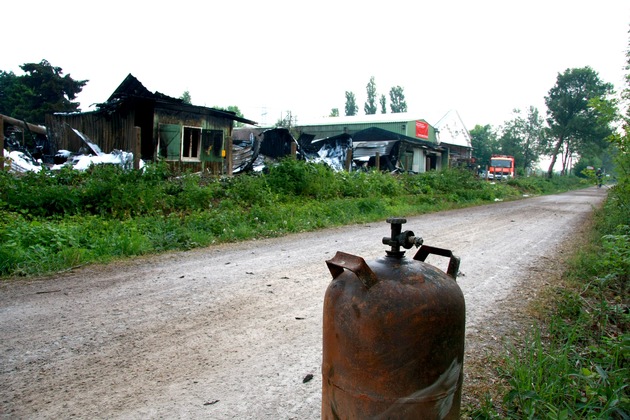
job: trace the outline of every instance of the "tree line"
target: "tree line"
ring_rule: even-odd
[[[74,80],[70,74],[64,75],[61,67],[52,66],[46,59],[38,63],[26,63],[19,67],[24,71],[24,75],[19,76],[12,72],[0,70],[0,114],[43,125],[46,113],[65,112],[78,112],[80,103],[74,101],[89,80]]]
[[[481,166],[488,165],[491,154],[505,154],[514,156],[519,172],[526,173],[533,170],[540,158],[549,156],[551,160],[546,176],[552,177],[557,161],[561,163],[561,175],[567,175],[571,169],[579,176],[587,167],[602,168],[609,172],[613,170],[613,158],[616,150],[610,146],[610,139],[614,131],[613,122],[617,113],[617,101],[613,98],[614,92],[612,84],[603,82],[596,71],[589,66],[581,68],[572,68],[558,74],[556,82],[545,97],[545,103],[547,107],[545,119],[536,107],[531,106],[525,111],[515,109],[511,120],[506,121],[502,127],[494,128],[490,125],[477,125],[470,131],[474,155]]]
[[[378,98],[375,80],[373,75],[366,86],[367,98],[364,104],[364,109],[365,115],[372,115],[378,112],[377,98],[380,105],[380,114],[387,114],[387,98],[383,93]],[[394,86],[389,90],[390,104],[390,109],[391,113],[400,113],[407,112],[407,104],[405,99],[404,90],[401,86]],[[356,116],[359,110],[355,94],[351,91],[345,91],[345,116]],[[329,115],[331,117],[339,117],[339,108],[332,108]]]
[[[520,173],[526,173],[532,170],[540,159],[546,155],[552,159],[546,175],[552,176],[555,164],[559,161],[561,165],[561,174],[568,174],[572,167],[578,175],[586,167],[598,167],[610,172],[613,167],[613,160],[616,149],[610,147],[609,139],[613,133],[613,123],[618,114],[618,103],[613,97],[614,91],[612,85],[601,80],[597,72],[588,67],[568,69],[557,75],[556,83],[549,91],[545,99],[547,110],[545,119],[537,108],[531,106],[526,110],[514,109],[513,118],[497,128],[487,125],[476,125],[470,132],[472,139],[473,155],[480,166],[488,165],[491,154],[506,154],[514,156]],[[62,68],[54,66],[45,59],[38,63],[27,63],[20,66],[25,74],[20,76],[0,69],[0,114],[42,125],[47,113],[62,112],[78,112],[80,104],[74,100],[89,80],[74,80],[69,74],[64,75]],[[384,94],[378,95],[373,75],[366,86],[367,96],[363,108],[366,115],[386,112],[387,99]],[[395,86],[389,90],[390,113],[407,112],[407,106],[403,87]],[[346,91],[345,116],[357,115],[359,109],[354,92]],[[280,126],[291,127],[295,116],[290,112],[276,124]],[[180,98],[185,103],[191,103],[190,91],[186,91]],[[226,109],[242,116],[237,106],[231,106]],[[339,116],[339,108],[333,108],[330,113],[331,117]]]

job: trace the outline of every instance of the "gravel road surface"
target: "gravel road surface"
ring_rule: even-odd
[[[54,419],[71,418],[320,419],[321,394],[322,302],[331,276],[325,264],[338,250],[364,257],[368,262],[385,254],[381,239],[389,234],[389,225],[384,221],[371,223],[143,258],[102,266],[88,266],[60,275],[37,279],[14,279],[0,282],[0,415],[4,418]],[[479,343],[488,338],[482,326],[491,319],[511,316],[501,306],[515,301],[532,275],[545,276],[541,268],[556,258],[559,251],[605,197],[605,189],[590,188],[563,194],[537,197],[409,218],[403,229],[413,230],[428,245],[450,249],[462,259],[458,282],[464,293],[467,309],[466,358],[480,349]],[[427,261],[446,271],[446,260],[439,258]],[[310,373],[312,380],[303,382]]]

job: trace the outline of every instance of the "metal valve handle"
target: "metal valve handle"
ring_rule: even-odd
[[[406,252],[400,250],[401,247],[408,249],[414,246],[418,247],[423,244],[423,239],[420,237],[416,237],[412,231],[406,231],[402,232],[402,225],[408,221],[404,218],[396,217],[387,218],[387,223],[391,223],[391,232],[390,237],[382,237],[382,243],[391,247],[391,249],[386,252],[389,257],[402,258]]]
[[[362,257],[357,256],[339,251],[338,251],[332,259],[325,261],[334,279],[343,273],[344,269],[347,269],[354,273],[368,289],[378,282],[378,278]]]
[[[450,258],[446,274],[456,280],[460,265],[460,258],[454,255],[452,251],[450,250],[435,247],[424,245],[422,245],[416,254],[412,259],[424,262],[428,256],[428,255],[433,254],[440,256],[446,257]]]

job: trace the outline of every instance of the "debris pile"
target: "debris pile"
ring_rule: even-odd
[[[5,159],[4,165],[9,171],[18,173],[33,172],[39,172],[45,167],[55,171],[67,166],[80,171],[87,170],[91,165],[108,164],[117,165],[127,169],[133,169],[134,158],[132,153],[114,149],[111,153],[103,153],[96,143],[76,129],[72,129],[78,137],[82,139],[84,145],[76,152],[65,150],[58,150],[52,155],[45,153],[51,149],[45,134],[45,127],[37,126],[2,116],[5,120],[11,124],[5,131],[3,155]],[[144,167],[144,162],[140,160],[140,168]]]

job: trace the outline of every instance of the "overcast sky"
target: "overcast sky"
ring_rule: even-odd
[[[391,86],[403,87],[409,112],[434,124],[451,109],[457,110],[468,129],[478,124],[498,126],[511,117],[512,109],[535,106],[545,114],[544,97],[555,83],[557,75],[568,68],[591,66],[603,80],[622,88],[630,25],[630,0],[548,0],[512,1],[465,0],[405,1],[260,1],[212,2],[181,0],[174,2],[111,1],[106,2],[12,0],[1,4],[3,47],[0,56],[0,70],[23,74],[20,65],[45,59],[77,80],[89,80],[78,99],[84,112],[91,104],[105,101],[130,72],[148,88],[177,98],[189,90],[193,104],[214,107],[238,106],[248,119],[273,125],[288,110],[302,122],[328,115],[333,107],[344,113],[345,91],[354,92],[362,116],[368,80],[374,75],[378,96],[385,94],[389,100]]]

